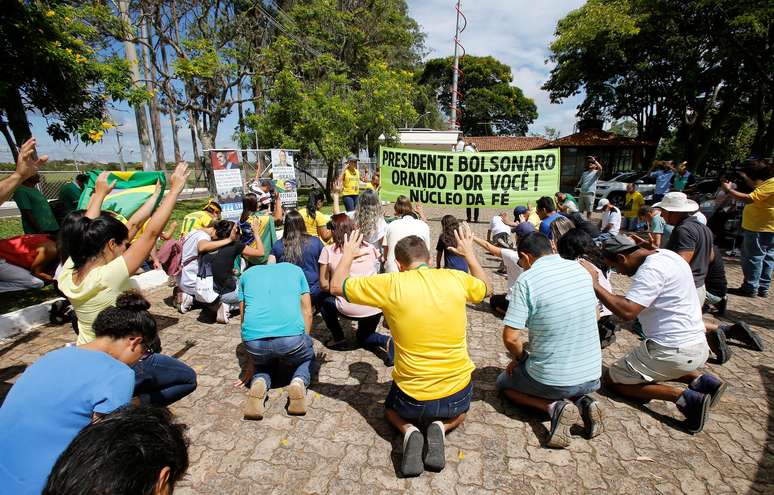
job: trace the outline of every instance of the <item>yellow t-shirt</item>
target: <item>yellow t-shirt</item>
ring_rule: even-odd
[[[742,227],[746,230],[756,232],[774,232],[774,178],[770,178],[759,185],[749,194],[753,202],[745,205],[743,210]]]
[[[181,238],[194,230],[203,228],[209,226],[213,219],[213,218],[207,211],[196,211],[188,214],[183,218],[180,236]]]
[[[645,201],[643,195],[638,191],[631,193],[627,193],[625,197],[625,203],[624,217],[629,218],[633,218],[638,216],[639,208],[643,205]]]
[[[425,265],[418,269],[409,271],[346,279],[344,286],[344,296],[351,303],[382,308],[394,340],[395,350],[395,364],[392,376],[397,386],[405,393],[416,400],[425,401],[447,397],[461,390],[468,385],[475,367],[468,354],[466,338],[466,302],[480,302],[486,296],[486,286],[484,282],[462,271],[449,269],[430,269]]]
[[[312,236],[319,237],[317,229],[319,227],[325,227],[330,220],[329,216],[319,211],[315,211],[315,219],[311,219],[306,208],[302,208],[298,210],[299,214],[303,217],[306,227],[307,233]]]
[[[93,268],[79,284],[75,284],[73,280],[74,269],[72,259],[68,259],[64,265],[58,277],[58,287],[64,294],[72,305],[78,320],[79,335],[77,341],[78,346],[95,340],[95,336],[92,326],[98,314],[104,309],[114,304],[118,295],[131,287],[130,280],[130,275],[123,257],[119,256],[108,264]]]
[[[368,182],[364,187],[364,189],[369,190],[374,190],[374,187],[372,183],[370,182]]]
[[[530,223],[537,229],[539,229],[540,224],[542,220],[541,220],[539,216],[533,208],[527,220]]]
[[[343,176],[343,185],[342,196],[359,195],[360,174],[359,170],[350,171],[350,168],[345,168]]]

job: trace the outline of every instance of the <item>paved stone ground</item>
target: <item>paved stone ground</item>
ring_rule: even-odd
[[[486,304],[468,306],[470,355],[476,364],[474,398],[467,421],[447,438],[446,469],[440,474],[428,473],[412,480],[397,476],[400,440],[382,418],[383,402],[390,383],[390,372],[379,357],[365,350],[331,351],[320,344],[329,336],[318,316],[314,324],[315,349],[323,356],[309,392],[310,408],[306,417],[289,417],[286,412],[286,396],[281,389],[271,390],[266,419],[259,422],[242,421],[243,391],[231,387],[243,361],[238,324],[216,325],[213,316],[195,311],[180,316],[169,304],[170,290],[165,288],[150,294],[161,326],[164,352],[178,356],[199,372],[199,389],[172,408],[180,420],[189,425],[191,467],[175,493],[184,494],[245,493],[585,493],[599,490],[612,493],[774,493],[774,336],[771,330],[774,317],[771,300],[732,298],[727,316],[748,321],[762,334],[769,350],[760,354],[734,345],[732,361],[723,366],[708,364],[706,368],[726,380],[730,386],[722,402],[713,411],[705,431],[693,436],[680,430],[673,418],[681,418],[674,405],[656,402],[641,408],[601,392],[599,398],[603,407],[605,432],[590,442],[578,437],[567,450],[544,449],[548,419],[504,402],[494,391],[494,379],[509,360],[501,342],[502,322],[488,311]],[[74,339],[69,327],[49,325],[0,346],[0,398],[26,366],[42,355]],[[621,331],[616,343],[603,351],[604,363],[610,364],[638,341],[632,333]],[[728,260],[729,285],[737,286],[741,280],[738,263]],[[429,210],[434,237],[438,234],[441,211]],[[613,283],[618,290],[626,289],[627,279],[615,275]],[[505,278],[493,274],[496,291],[504,291]],[[483,265],[493,272],[497,266],[496,260],[482,256]],[[476,224],[473,229],[485,236],[486,224]],[[494,212],[484,210],[483,219]]]

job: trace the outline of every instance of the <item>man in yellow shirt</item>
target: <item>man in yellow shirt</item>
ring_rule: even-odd
[[[183,219],[181,229],[180,238],[184,237],[189,233],[195,230],[207,227],[215,221],[220,220],[222,209],[219,203],[209,200],[202,210],[189,213]]]
[[[630,231],[634,231],[638,230],[639,222],[639,209],[645,202],[644,198],[637,188],[636,184],[632,183],[628,183],[626,187],[627,192],[625,198],[623,213],[624,218],[623,229]]]
[[[351,155],[348,159],[347,165],[342,172],[338,180],[340,181],[343,186],[342,195],[346,211],[354,211],[357,205],[357,201],[359,192],[361,177],[360,173],[357,167],[357,158]]]
[[[331,280],[331,293],[336,296],[343,296],[350,302],[382,309],[394,340],[395,358],[392,386],[385,402],[386,419],[403,434],[403,455],[401,470],[405,477],[419,476],[423,470],[440,471],[445,466],[444,441],[446,433],[461,424],[469,408],[472,391],[471,374],[475,367],[468,355],[466,340],[466,302],[478,303],[492,293],[491,282],[476,258],[470,228],[465,224],[456,233],[457,247],[452,249],[468,263],[470,274],[456,270],[429,268],[430,253],[424,240],[416,236],[409,236],[396,243],[395,256],[400,272],[363,277],[347,278],[353,260],[360,252],[363,240],[359,231],[354,231],[343,246],[343,256]],[[427,420],[432,421],[423,435],[415,425]],[[426,454],[422,456],[426,436]]]
[[[745,297],[768,297],[774,265],[774,179],[771,168],[762,160],[748,162],[741,176],[755,189],[749,194],[741,193],[732,188],[729,181],[725,181],[721,186],[725,192],[735,199],[746,203],[742,216],[743,239],[741,257],[744,281],[741,287],[728,289],[729,293]]]

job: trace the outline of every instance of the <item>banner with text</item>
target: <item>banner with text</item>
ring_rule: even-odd
[[[243,183],[241,167],[237,151],[235,150],[210,150],[210,155],[215,183],[215,191],[216,199],[220,204],[222,208],[222,218],[234,221],[239,219],[242,211]]]
[[[411,201],[434,205],[456,207],[508,207],[535,201],[542,196],[551,196],[560,189],[560,149],[535,150],[516,152],[452,152],[382,147],[379,154],[381,181],[380,198],[385,201],[393,202],[401,195],[407,196]]]

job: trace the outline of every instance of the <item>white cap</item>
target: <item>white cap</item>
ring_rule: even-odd
[[[595,209],[597,210],[601,210],[602,209],[610,204],[610,202],[608,199],[604,198],[600,199]]]

